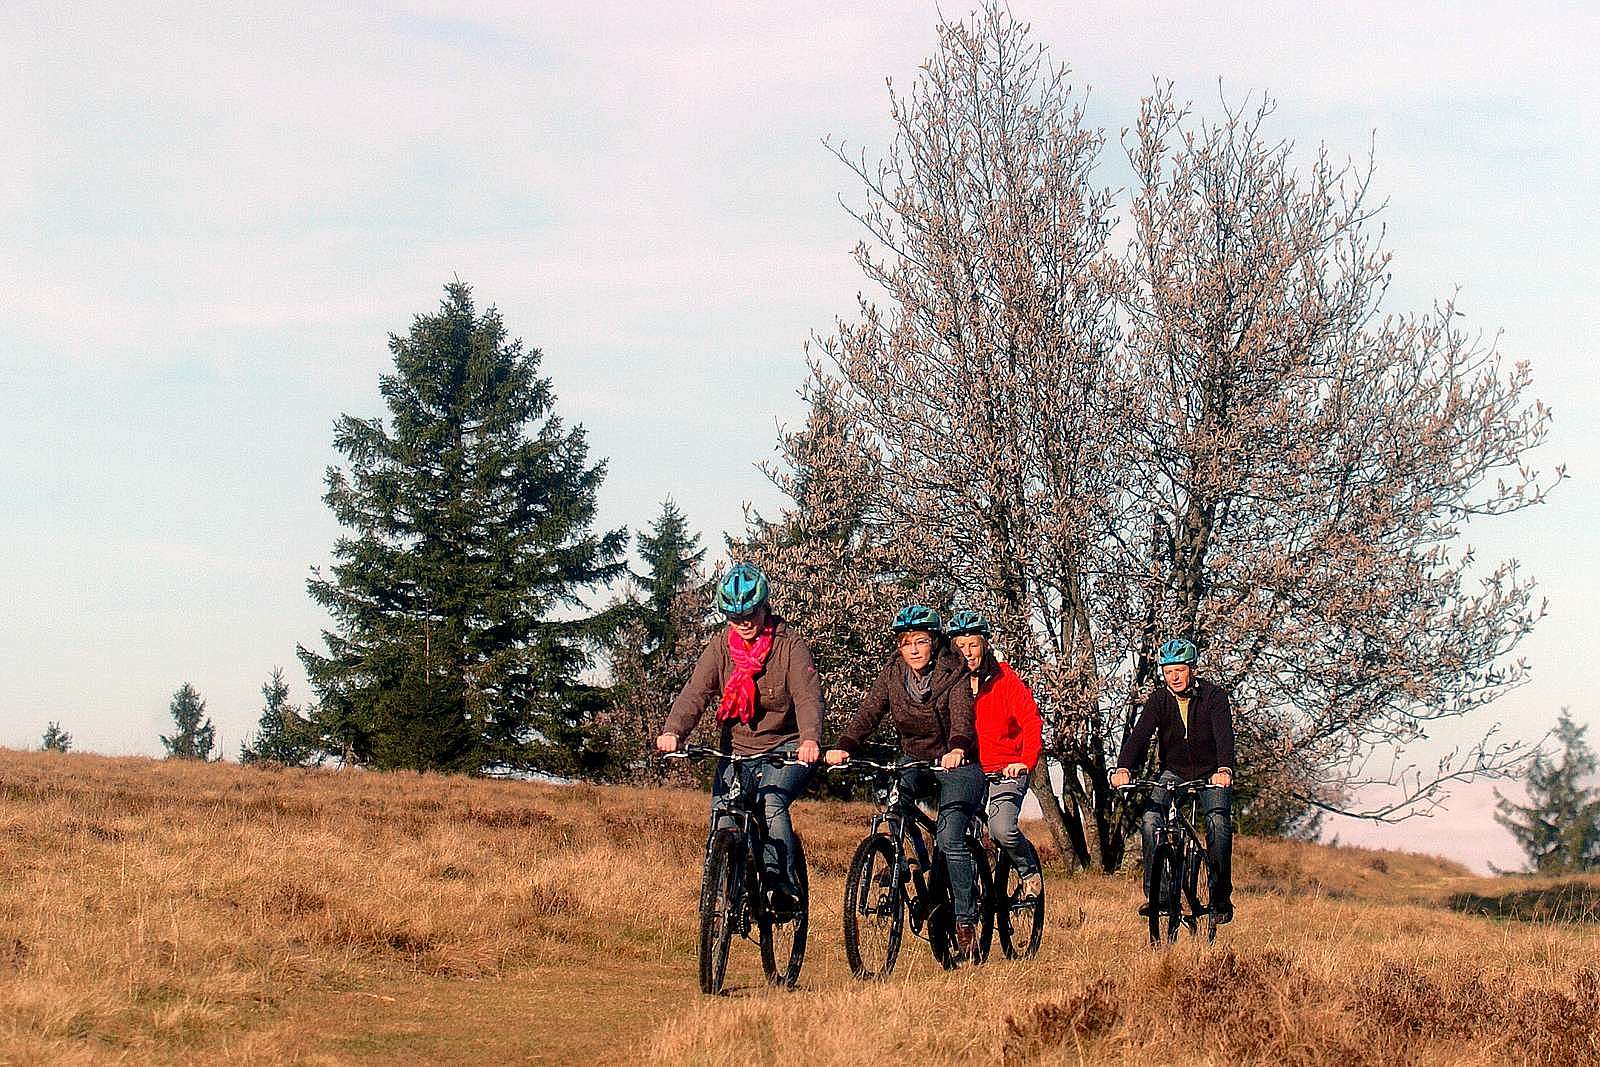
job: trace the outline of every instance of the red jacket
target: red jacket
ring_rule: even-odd
[[[983,671],[976,703],[975,718],[980,763],[986,773],[999,772],[1012,763],[1023,763],[1032,771],[1039,758],[1042,745],[1042,725],[1035,700],[1029,688],[1008,664],[996,661],[994,672]]]

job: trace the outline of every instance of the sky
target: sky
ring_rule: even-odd
[[[778,428],[801,420],[806,339],[850,312],[863,283],[848,254],[861,233],[842,206],[860,196],[824,138],[877,154],[891,139],[885,78],[906,87],[935,46],[933,3],[483,4],[99,4],[8,2],[0,17],[0,540],[0,645],[0,746],[36,745],[47,721],[59,720],[83,750],[156,755],[173,691],[186,680],[200,689],[230,756],[254,726],[269,670],[284,667],[299,701],[309,698],[293,649],[316,643],[326,619],[304,593],[309,567],[326,561],[338,529],[320,501],[335,417],[383,413],[375,383],[389,365],[387,336],[437,307],[444,283],[459,277],[544,359],[564,419],[583,424],[609,471],[599,499],[602,525],[641,528],[670,495],[716,552],[748,504],[771,511],[779,501],[754,464],[771,456]],[[1119,135],[1158,76],[1205,115],[1264,91],[1279,101],[1271,130],[1305,149],[1324,142],[1336,157],[1374,155],[1395,276],[1388,309],[1418,311],[1447,296],[1512,359],[1526,359],[1556,422],[1535,463],[1569,473],[1547,506],[1467,531],[1481,558],[1516,557],[1541,583],[1550,613],[1522,647],[1534,680],[1434,744],[1456,744],[1498,719],[1511,737],[1538,738],[1563,706],[1600,727],[1581,675],[1600,639],[1600,499],[1593,338],[1600,336],[1600,117],[1600,17],[1581,4],[1409,4],[1302,5],[1015,3],[1087,93],[1089,119],[1110,132],[1104,172],[1116,179]],[[1490,821],[1491,785],[1460,789],[1450,812],[1392,827],[1330,823],[1340,840],[1442,851],[1479,866],[1518,861],[1508,837]]]

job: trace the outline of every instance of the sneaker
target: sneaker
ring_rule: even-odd
[[[1152,913],[1152,908],[1149,902],[1147,901],[1139,906],[1138,913],[1141,917],[1149,917]]]
[[[977,935],[976,924],[969,922],[957,922],[955,928],[958,960],[963,962],[971,959],[977,942]]]
[[[1228,924],[1232,922],[1234,917],[1234,911],[1231,902],[1225,905],[1212,908],[1214,925],[1220,926]]]
[[[1018,897],[1023,900],[1036,900],[1042,893],[1042,874],[1037,871],[1022,878],[1019,886]]]

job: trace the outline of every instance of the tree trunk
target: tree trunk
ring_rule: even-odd
[[[1043,817],[1055,845],[1065,861],[1073,869],[1087,869],[1090,858],[1081,823],[1074,814],[1066,812],[1050,781],[1049,760],[1043,758],[1036,767],[1030,781],[1030,790],[1040,806]]]

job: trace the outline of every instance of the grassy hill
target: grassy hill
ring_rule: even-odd
[[[303,1064],[569,1062],[696,1064],[895,1062],[952,1063],[1594,1064],[1600,1061],[1599,882],[1476,878],[1457,865],[1425,856],[1249,839],[1237,842],[1238,920],[1212,947],[1153,952],[1144,945],[1134,876],[1066,878],[1053,860],[1049,919],[1039,959],[943,973],[916,942],[889,983],[855,983],[841,955],[838,914],[844,868],[865,824],[865,807],[806,801],[796,814],[813,868],[813,940],[799,991],[776,994],[762,985],[754,946],[735,944],[728,997],[707,998],[696,992],[694,946],[705,797],[685,791],[552,786],[411,775],[279,770],[0,751],[0,1063],[286,1062]]]

